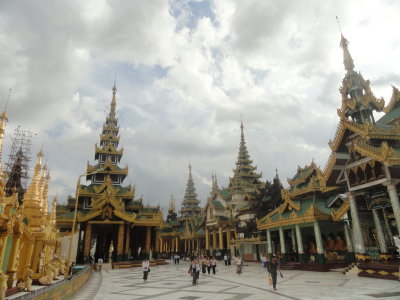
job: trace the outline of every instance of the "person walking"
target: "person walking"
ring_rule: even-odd
[[[276,287],[277,281],[277,272],[279,268],[279,263],[278,263],[276,254],[273,254],[273,256],[271,262],[269,263],[268,270],[269,273],[272,278],[272,282],[273,288],[276,292],[277,289]]]
[[[195,259],[191,262],[189,270],[189,274],[191,274],[192,278],[192,284],[195,285],[198,283],[198,275],[200,270],[200,266],[197,260]]]
[[[213,271],[213,275],[217,274],[216,273],[216,259],[214,256],[211,260],[211,266]]]
[[[224,260],[225,266],[228,266],[228,257],[226,253],[224,256]]]
[[[243,269],[243,263],[241,258],[239,257],[241,256],[237,256],[236,259],[236,272],[239,276],[242,273]]]
[[[150,267],[149,262],[147,258],[146,257],[142,263],[143,275],[144,284],[145,283],[147,283],[148,275],[148,274],[150,271]]]
[[[211,267],[211,261],[209,257],[207,257],[206,262],[207,269],[208,275],[210,275]]]
[[[97,263],[98,267],[97,270],[101,272],[102,268],[103,260],[100,256],[100,259],[99,257]]]
[[[264,254],[261,259],[262,265],[263,270],[266,270],[267,266],[267,259],[266,254]]]
[[[202,275],[205,276],[206,274],[207,262],[205,257],[203,257],[202,256],[201,261]]]

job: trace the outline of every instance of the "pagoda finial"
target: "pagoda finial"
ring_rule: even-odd
[[[113,94],[111,103],[110,107],[110,111],[109,115],[110,117],[114,117],[115,116],[116,106],[116,94],[117,90],[116,83],[116,76],[115,79],[114,84],[112,90]]]
[[[55,196],[53,200],[52,206],[52,210],[50,215],[49,216],[49,224],[54,227],[55,227],[56,223],[56,214],[57,200],[57,196]]]
[[[4,136],[6,125],[6,124],[8,121],[7,107],[11,92],[11,88],[9,91],[8,97],[6,102],[5,107],[3,111],[0,116],[0,177],[2,177],[3,176],[2,163],[1,164],[2,158],[2,152]]]
[[[171,195],[169,206],[169,211],[175,212],[175,197],[174,199],[173,195]]]
[[[353,72],[354,72],[354,62],[348,49],[348,45],[349,43],[347,39],[341,33],[341,37],[340,46],[343,50],[343,62],[345,69],[348,73]]]

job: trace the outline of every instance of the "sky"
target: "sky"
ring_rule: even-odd
[[[371,84],[373,93],[389,102],[393,85],[400,87],[400,32],[398,28],[399,1],[363,1],[227,0],[113,1],[109,0],[29,1],[0,1],[0,105],[4,107],[10,87],[12,91],[8,106],[9,119],[5,136],[3,161],[7,161],[13,131],[17,127],[34,132],[32,154],[36,154],[43,144],[46,162],[51,174],[49,200],[57,195],[59,203],[65,202],[68,195],[74,195],[77,178],[86,171],[87,162],[94,163],[94,150],[109,108],[115,76],[117,84],[117,111],[120,128],[120,145],[125,149],[121,166],[129,165],[129,174],[124,184],[136,184],[136,198],[143,196],[144,203],[166,208],[172,194],[180,208],[188,177],[188,163],[192,165],[193,178],[202,206],[211,191],[211,174],[215,172],[220,186],[227,186],[238,155],[241,119],[250,156],[264,180],[272,180],[277,168],[283,185],[296,173],[297,167],[308,165],[313,160],[323,169],[330,153],[328,142],[334,136],[339,119],[336,112],[341,103],[339,89],[344,71],[337,16],[344,36],[350,41],[349,48],[356,67]]]

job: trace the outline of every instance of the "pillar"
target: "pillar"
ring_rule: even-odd
[[[292,246],[293,249],[292,249],[295,254],[297,252],[296,241],[295,230],[293,227],[291,230]]]
[[[84,258],[83,256],[84,263],[88,263],[89,261],[90,248],[91,244],[91,240],[92,224],[87,223],[86,229],[85,232],[85,237],[83,254]],[[71,239],[73,239],[73,232],[71,232]]]
[[[123,260],[129,260],[130,252],[129,254],[130,246],[130,224],[126,224],[125,233],[125,247],[124,249]]]
[[[397,189],[395,183],[391,182],[390,181],[387,185],[387,187],[389,194],[390,200],[396,223],[398,232],[400,235],[400,206],[398,194]]]
[[[322,240],[320,228],[318,220],[317,220],[315,221],[314,222],[314,231],[316,242],[317,251],[318,261],[320,263],[325,263],[324,249],[323,248]]]
[[[272,245],[271,234],[270,229],[268,229],[266,230],[267,236],[267,251],[270,256],[272,253]]]
[[[8,260],[8,264],[7,269],[8,280],[7,282],[8,288],[12,288],[16,271],[17,269],[17,258],[21,255],[19,247],[20,245],[21,233],[19,233],[13,235],[12,247],[10,253]]]
[[[350,209],[352,222],[354,246],[355,246],[355,251],[360,254],[366,254],[364,241],[362,233],[360,221],[356,203],[356,201],[354,193],[349,192],[351,193],[348,193],[348,198]]]
[[[380,248],[380,252],[386,254],[388,253],[388,251],[384,235],[382,226],[378,213],[376,209],[373,209],[372,212],[375,225],[379,243]]]
[[[220,250],[224,249],[223,244],[223,234],[222,227],[219,227],[219,248]]]
[[[160,253],[160,233],[159,228],[154,229],[156,230],[155,235],[155,256],[156,254],[155,258],[159,258],[158,257],[158,253]]]
[[[217,243],[216,238],[217,237],[216,230],[214,230],[213,233],[213,248],[214,252],[217,247]]]
[[[280,243],[281,249],[281,253],[283,262],[286,262],[287,260],[286,247],[285,243],[284,232],[282,227],[280,227],[279,230]]]
[[[150,251],[151,239],[151,227],[149,226],[147,227],[146,228],[146,236],[145,253],[148,258],[149,258]]]
[[[384,222],[389,241],[387,242],[391,245],[394,245],[394,242],[392,230],[391,230],[388,218],[386,214],[386,209],[384,208],[383,207],[382,212],[384,220]]]
[[[187,240],[184,240],[184,249],[186,255],[187,253]]]
[[[344,230],[346,242],[347,248],[347,258],[348,262],[354,262],[356,261],[355,256],[353,244],[351,235],[351,231],[350,227],[346,224],[344,224]]]
[[[209,234],[209,230],[207,227],[205,230],[206,247],[206,251],[209,251],[209,237],[210,239]]]
[[[117,251],[116,261],[122,261],[123,250],[124,240],[124,224],[119,224],[118,234]]]
[[[175,243],[176,247],[175,245],[176,251],[177,253],[181,252],[179,250],[179,238],[177,237],[175,237]]]
[[[299,262],[303,263],[304,261],[305,263],[304,251],[302,238],[301,229],[299,225],[300,224],[296,224],[295,226],[295,230],[297,241],[297,248],[299,256]]]
[[[193,238],[191,241],[191,252],[195,252],[195,241]]]
[[[226,227],[226,242],[228,251],[230,251],[231,245],[231,230],[229,226],[227,229]]]

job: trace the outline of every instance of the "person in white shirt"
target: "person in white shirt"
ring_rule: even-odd
[[[98,271],[100,271],[100,273],[102,269],[103,259],[102,258],[98,258],[98,262],[97,263],[98,267]]]
[[[224,256],[225,267],[226,266],[228,266],[228,257],[226,253]]]
[[[147,258],[144,258],[146,259],[142,262],[143,276],[144,283],[147,283],[148,275],[148,274],[150,271],[150,267],[149,262]]]
[[[239,257],[241,256],[237,256],[236,259],[236,272],[239,276],[242,273],[243,263],[241,258]]]
[[[265,270],[267,267],[267,259],[266,255],[263,255],[261,259],[262,264],[262,268]]]

